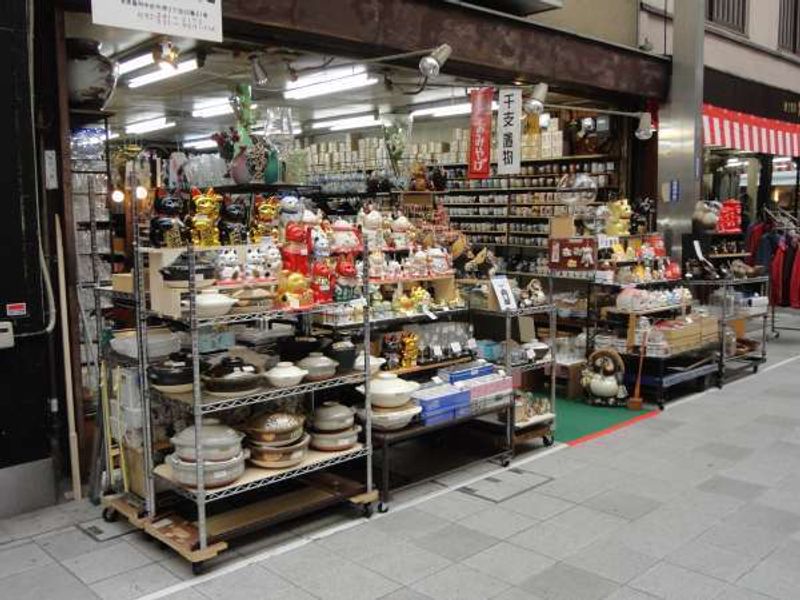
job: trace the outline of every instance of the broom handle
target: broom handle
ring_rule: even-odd
[[[635,388],[634,393],[634,398],[638,399],[641,398],[640,394],[641,382],[644,360],[646,352],[647,342],[649,331],[650,330],[644,331],[642,343],[640,347],[640,353],[639,364]]]

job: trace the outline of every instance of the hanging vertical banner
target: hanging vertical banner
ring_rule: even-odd
[[[144,31],[219,42],[223,42],[222,27],[222,0],[92,0],[92,21],[97,24]]]
[[[489,87],[471,91],[470,97],[471,101],[470,136],[468,178],[473,179],[481,179],[486,178],[490,175],[491,145],[492,105],[494,89]]]
[[[497,174],[519,174],[521,170],[520,162],[521,158],[522,91],[518,88],[501,88],[499,92],[499,104],[497,120]]]

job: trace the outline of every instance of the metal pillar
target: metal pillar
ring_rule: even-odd
[[[658,178],[661,192],[661,201],[658,208],[658,230],[663,232],[668,250],[674,259],[681,260],[681,236],[685,233],[691,233],[691,219],[695,202],[700,198],[703,167],[702,122],[705,4],[696,0],[674,0],[673,39],[673,59],[669,100],[660,109],[658,138],[659,150]],[[673,190],[678,186],[678,200],[670,202],[670,183]]]

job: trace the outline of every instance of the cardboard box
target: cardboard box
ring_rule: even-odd
[[[574,220],[571,216],[561,216],[559,217],[552,217],[550,220],[550,238],[570,238],[576,236]]]

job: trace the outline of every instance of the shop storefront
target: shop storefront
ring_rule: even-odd
[[[654,116],[646,109],[666,96],[667,64],[658,58],[463,6],[406,0],[376,4],[373,11],[316,2],[226,3],[222,42],[98,26],[87,11],[64,13],[64,53],[72,105],[63,113],[64,229],[75,402],[74,434],[90,449],[82,461],[95,497],[103,496],[108,519],[120,514],[197,565],[220,553],[236,536],[344,501],[370,512],[389,508],[393,490],[447,468],[490,457],[505,465],[517,453],[581,438],[645,412],[643,400],[659,405],[691,388],[725,382],[735,361],[756,371],[766,358],[766,338],[751,337],[742,322],[766,318],[766,281],[756,270],[738,271],[724,281],[710,276],[709,262],[728,250],[688,264],[673,263],[656,228]],[[741,214],[706,222],[709,239],[742,230]],[[180,499],[168,525],[155,519]],[[715,115],[709,112],[710,135],[717,135]],[[781,133],[775,145],[797,143]]]

